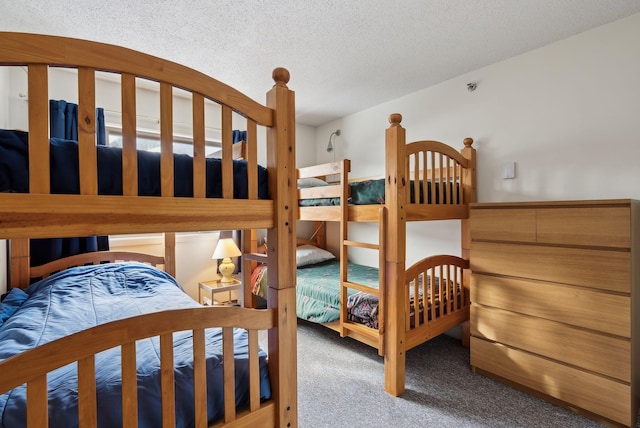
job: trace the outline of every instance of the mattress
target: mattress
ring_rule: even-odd
[[[354,205],[385,204],[385,179],[378,179],[376,180],[366,180],[349,183],[350,190],[348,203]],[[425,200],[422,185],[420,182],[419,197],[419,203],[448,203],[448,199],[450,195],[458,202],[461,197],[458,184],[454,189],[454,183],[450,183],[449,192],[445,192],[441,196],[440,183],[435,183],[434,189],[435,197],[432,197],[432,192],[430,184],[427,185],[427,199]],[[329,206],[340,205],[340,198],[315,198],[313,199],[303,199],[299,201],[299,206]],[[410,200],[413,204],[415,200],[413,182],[413,180],[410,186]]]
[[[337,259],[297,268],[296,291],[296,305],[297,317],[309,321],[319,323],[328,323],[340,318],[340,263]],[[350,289],[348,309],[363,318],[366,314],[377,322],[377,297]],[[378,269],[373,267],[349,263],[349,280],[355,282],[376,288],[378,287]],[[261,297],[266,298],[266,278],[267,270],[266,266],[260,266],[252,273],[252,292]],[[371,299],[359,298],[362,294],[375,299],[375,304],[371,304]]]
[[[29,189],[28,154],[28,133],[14,130],[0,130],[0,192],[10,192],[27,193]],[[78,145],[76,141],[50,138],[51,194],[79,194]],[[122,149],[117,147],[97,146],[98,176],[98,195],[121,195],[123,187],[122,178]],[[138,168],[138,187],[140,196],[161,196],[160,153],[137,150]],[[193,197],[193,157],[182,154],[174,154],[174,196],[179,197]],[[221,159],[206,158],[206,197],[217,198],[222,197],[221,166]],[[248,195],[247,162],[242,160],[233,160],[234,187],[234,199],[246,199]],[[267,176],[267,169],[258,165],[259,199],[268,199]]]
[[[26,300],[13,309],[0,328],[0,360],[81,330],[114,320],[157,311],[201,306],[185,293],[171,276],[155,268],[140,263],[114,263],[67,269],[34,284],[25,290]],[[137,371],[139,410],[139,427],[162,426],[159,375],[159,338],[139,340],[136,347],[138,367]],[[97,381],[98,427],[120,426],[122,416],[121,401],[120,348],[113,348],[96,355]],[[194,426],[192,331],[174,333],[174,349],[177,427]],[[77,404],[77,373],[75,363],[51,372],[48,377],[49,398],[49,422],[51,427],[73,427],[78,425]],[[210,423],[223,417],[222,344],[221,329],[207,329],[205,333],[208,401],[208,415]],[[0,427],[26,426],[25,413],[26,389],[22,386],[0,396]],[[238,381],[248,376],[248,333],[237,328],[234,332],[234,343],[236,378],[236,405],[241,406],[248,402],[247,383]],[[267,355],[260,349],[260,398],[267,399],[271,394],[267,368]]]

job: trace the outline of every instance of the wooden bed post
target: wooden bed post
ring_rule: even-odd
[[[463,142],[465,146],[461,151],[461,153],[469,162],[468,167],[463,170],[462,185],[462,195],[465,206],[469,207],[469,204],[477,201],[476,186],[476,150],[472,146],[473,142],[473,138],[465,138]],[[470,250],[470,241],[471,243],[469,224],[469,214],[467,210],[467,217],[461,221],[461,236],[462,258],[469,260]]]
[[[23,238],[19,239],[15,238],[10,240],[10,260],[11,260],[9,269],[10,275],[10,288],[19,288],[24,289],[29,285],[30,277],[30,252],[29,239]]]
[[[465,206],[468,210],[469,204],[477,201],[476,172],[476,150],[472,146],[473,142],[473,138],[466,138],[463,140],[465,147],[461,150],[461,154],[469,161],[468,167],[464,169],[462,180],[462,195]],[[471,241],[469,212],[467,212],[467,217],[461,221],[461,257],[466,260],[470,260],[470,249]],[[462,331],[461,336],[462,345],[466,347],[470,347],[470,322],[466,321],[461,324]],[[470,284],[470,277],[471,273],[470,269],[465,269],[463,273],[464,277],[463,280],[464,284]],[[466,297],[468,300],[470,290],[466,290]]]
[[[176,275],[176,236],[175,232],[164,232],[164,251],[165,265],[164,270],[172,276],[175,277]]]
[[[277,312],[276,329],[269,330],[268,335],[269,364],[273,393],[277,406],[277,427],[298,427],[297,394],[297,344],[296,295],[295,291],[296,277],[295,251],[296,245],[297,193],[297,174],[295,162],[295,107],[294,92],[289,90],[286,85],[290,76],[286,69],[276,68],[273,72],[274,86],[267,94],[267,105],[274,110],[274,126],[267,131],[267,162],[269,187],[274,204],[275,213],[274,217],[275,227],[267,230],[268,244],[268,308],[275,308]]]
[[[406,195],[407,177],[405,177],[405,155],[406,135],[405,130],[400,124],[403,117],[399,114],[392,114],[389,118],[390,126],[386,131],[386,165],[385,188],[388,221],[386,245],[386,270],[387,284],[405,284],[406,234]],[[385,374],[385,391],[394,396],[399,396],[404,392],[405,384],[405,293],[395,287],[386,287],[386,313],[384,317],[386,339],[385,344],[384,368]]]

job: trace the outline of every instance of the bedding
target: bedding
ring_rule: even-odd
[[[340,300],[339,296],[340,286],[339,278],[340,262],[336,259],[314,264],[297,268],[296,302],[296,309],[297,317],[309,321],[319,323],[328,323],[340,318]],[[349,278],[354,282],[377,288],[378,280],[378,268],[348,263]],[[266,299],[266,284],[267,268],[263,264],[253,271],[258,282],[252,280],[252,289],[253,293]],[[348,295],[353,296],[358,292],[350,290]]]
[[[29,189],[28,156],[28,132],[9,130],[0,130],[0,192],[10,192],[27,193]],[[78,145],[76,141],[56,138],[50,138],[51,160],[51,194],[79,194],[78,153]],[[122,195],[122,149],[117,147],[97,146],[98,174],[98,195]],[[138,187],[140,196],[160,196],[160,153],[138,150]],[[174,154],[174,196],[179,197],[193,197],[193,168],[192,157],[184,154]],[[221,159],[206,158],[206,197],[217,198],[222,197],[221,168]],[[246,199],[248,194],[247,161],[233,160],[234,178],[234,199]],[[258,166],[259,199],[268,199],[267,176],[266,168]]]
[[[340,318],[340,263],[337,259],[298,267],[297,272],[296,301],[297,317],[309,321],[319,323],[328,323]],[[348,293],[347,308],[347,316],[348,320],[376,329],[378,328],[379,300],[377,296],[361,291],[350,289]],[[378,268],[348,262],[348,276],[350,281],[372,287],[378,288]],[[252,293],[266,299],[267,275],[267,269],[265,265],[260,265],[252,272]],[[419,290],[417,310],[419,324],[423,324],[425,309],[423,294],[422,276],[419,276]],[[413,290],[413,282],[409,287],[409,306],[410,328],[415,326],[416,305]],[[440,314],[439,278],[435,278],[436,287],[434,291],[436,304],[435,308],[436,316]],[[431,320],[431,313],[427,310],[427,319]],[[450,300],[446,296],[442,296],[445,303]],[[430,279],[427,282],[429,288]]]
[[[335,256],[330,252],[312,245],[305,244],[297,247],[296,250],[296,266],[300,267],[308,265],[315,264],[330,260],[335,259]]]
[[[140,263],[114,263],[73,268],[62,271],[32,285],[25,290],[28,297],[0,328],[0,361],[63,336],[110,321],[157,311],[200,306],[185,293],[171,276],[155,268]],[[137,341],[138,389],[145,392],[139,394],[139,427],[162,426],[159,375],[159,338],[155,338]],[[121,424],[120,348],[113,348],[96,355],[97,379],[98,426],[109,427]],[[77,377],[75,364],[70,364],[48,374],[50,427],[72,427],[78,425],[77,404]],[[177,427],[194,426],[191,331],[184,331],[174,334],[174,347]],[[208,393],[208,416],[210,423],[223,417],[222,344],[221,329],[207,329],[206,334],[207,385]],[[234,335],[236,390],[236,405],[241,406],[248,402],[247,382],[239,382],[248,375],[248,336],[246,330],[236,329]],[[24,410],[26,397],[24,385],[0,396],[0,427],[26,426]],[[267,399],[271,394],[267,370],[266,354],[260,350],[260,398]]]
[[[348,203],[354,205],[385,204],[385,179],[377,179],[375,180],[366,180],[349,183],[349,198]],[[299,206],[335,206],[340,205],[340,198],[316,198],[314,199],[303,199],[299,200]],[[427,199],[426,203],[432,203],[439,204],[441,199],[439,183],[435,183],[435,197],[433,200],[431,186],[427,185]],[[454,194],[453,183],[449,185],[449,192],[445,192],[442,196],[442,203],[447,203],[447,199],[448,195],[453,195],[459,203],[460,193],[459,185],[457,186]],[[425,203],[422,183],[420,183],[419,196],[420,203]],[[413,180],[410,187],[410,201],[415,202]],[[304,187],[299,185],[300,189]]]

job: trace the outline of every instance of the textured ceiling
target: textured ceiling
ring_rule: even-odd
[[[262,102],[272,83],[271,70],[280,65],[290,70],[291,78],[289,85],[296,93],[297,122],[316,126],[427,87],[640,11],[640,0],[253,0],[103,0],[79,0],[63,2],[56,0],[0,0],[0,30],[52,34],[93,40],[125,46],[184,64],[209,74]]]

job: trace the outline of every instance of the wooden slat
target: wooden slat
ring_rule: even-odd
[[[328,163],[298,168],[297,173],[297,178],[322,178],[322,179],[326,176],[331,175],[340,174],[343,169],[342,162],[331,162],[333,163]]]
[[[298,189],[298,199],[312,199],[335,198],[340,198],[343,193],[343,186],[339,185],[328,185],[330,186],[325,186],[302,188]]]
[[[260,408],[260,378],[255,374],[259,374],[259,352],[258,331],[253,329],[248,331],[249,353],[249,405],[251,412]]]
[[[80,193],[84,195],[96,195],[98,191],[96,137],[96,117],[95,94],[95,69],[82,67],[78,69],[78,86],[79,90],[78,117],[78,141],[80,185]]]
[[[173,93],[172,86],[165,82],[161,82],[160,87],[160,103],[161,155],[161,164],[160,168],[161,178],[161,193],[163,197],[170,197],[174,196],[174,169],[173,146]]]
[[[79,254],[55,260],[43,265],[35,266],[30,269],[30,278],[46,277],[53,273],[72,267],[95,264],[121,262],[122,261],[134,261],[149,264],[154,266],[165,265],[165,257],[133,252],[115,251],[99,251]]]
[[[233,176],[232,133],[232,111],[228,107],[222,106],[221,110],[222,134],[222,157],[221,161],[222,187],[222,198],[233,198]]]
[[[78,402],[79,428],[90,427],[95,427],[97,423],[97,406],[96,389],[95,366],[95,356],[89,356],[78,361]]]
[[[388,235],[387,230],[387,212],[385,207],[379,207],[379,222],[378,226],[379,230],[379,234],[378,238],[379,242],[378,259],[379,272],[378,273],[378,282],[379,292],[381,296],[387,296],[387,286],[386,263],[385,263],[387,240]],[[379,355],[383,356],[386,349],[385,343],[386,339],[385,329],[387,312],[386,311],[386,298],[379,299],[378,323],[379,325],[378,332],[378,351]]]
[[[49,129],[49,121],[43,118],[49,118],[48,84],[48,66],[40,64],[31,64],[28,68],[29,114],[29,187],[31,193],[47,194],[50,192]]]
[[[28,428],[44,428],[48,427],[48,407],[47,384],[46,374],[38,376],[27,383],[27,424]]]
[[[247,134],[246,157],[248,173],[248,199],[258,199],[258,167],[257,144],[257,125],[255,121],[251,120],[247,120]]]
[[[176,276],[176,232],[164,232],[164,247],[165,271],[169,274],[174,277]]]
[[[240,224],[250,228],[268,228],[274,225],[273,210],[274,200],[229,200],[217,199],[214,204],[209,200],[192,198],[181,201],[179,205],[167,198],[153,198],[65,195],[33,195],[13,193],[0,195],[0,204],[3,208],[0,214],[0,234],[7,238],[32,238],[56,236],[81,236],[97,234],[117,234],[163,232],[167,230],[184,231],[219,230],[232,230]],[[109,223],[104,223],[101,216],[105,213],[109,213]],[[42,206],[47,206],[49,211],[45,217],[41,211]],[[39,225],[37,229],[28,228],[35,222]]]
[[[10,275],[10,286],[25,289],[30,285],[30,245],[28,239],[12,239],[10,242],[11,262],[9,271]]]
[[[207,409],[207,386],[206,369],[205,346],[205,337],[203,329],[197,329],[193,331],[193,348],[194,368],[193,372],[194,380],[194,389],[195,423],[195,427],[200,428],[204,428],[208,426]]]
[[[234,353],[233,330],[232,328],[223,328],[223,370],[224,392],[224,406],[225,422],[230,422],[236,419],[235,398],[235,368]]]
[[[163,427],[168,428],[172,428],[176,426],[175,413],[175,389],[174,360],[173,337],[173,333],[169,333],[160,335],[160,359],[161,381],[161,395],[162,413]]]
[[[138,411],[137,388],[136,346],[136,342],[129,342],[122,345],[121,349],[122,353],[122,400],[123,418],[122,423],[124,428],[134,428],[138,426]]]
[[[203,199],[206,195],[206,168],[205,137],[205,115],[204,98],[202,95],[194,93],[192,96],[193,134],[193,185],[194,197]]]
[[[123,179],[123,194],[126,196],[134,196],[138,194],[137,152],[136,133],[137,122],[136,109],[136,85],[135,76],[126,73],[121,76],[122,128],[122,135],[123,155],[122,159]]]

